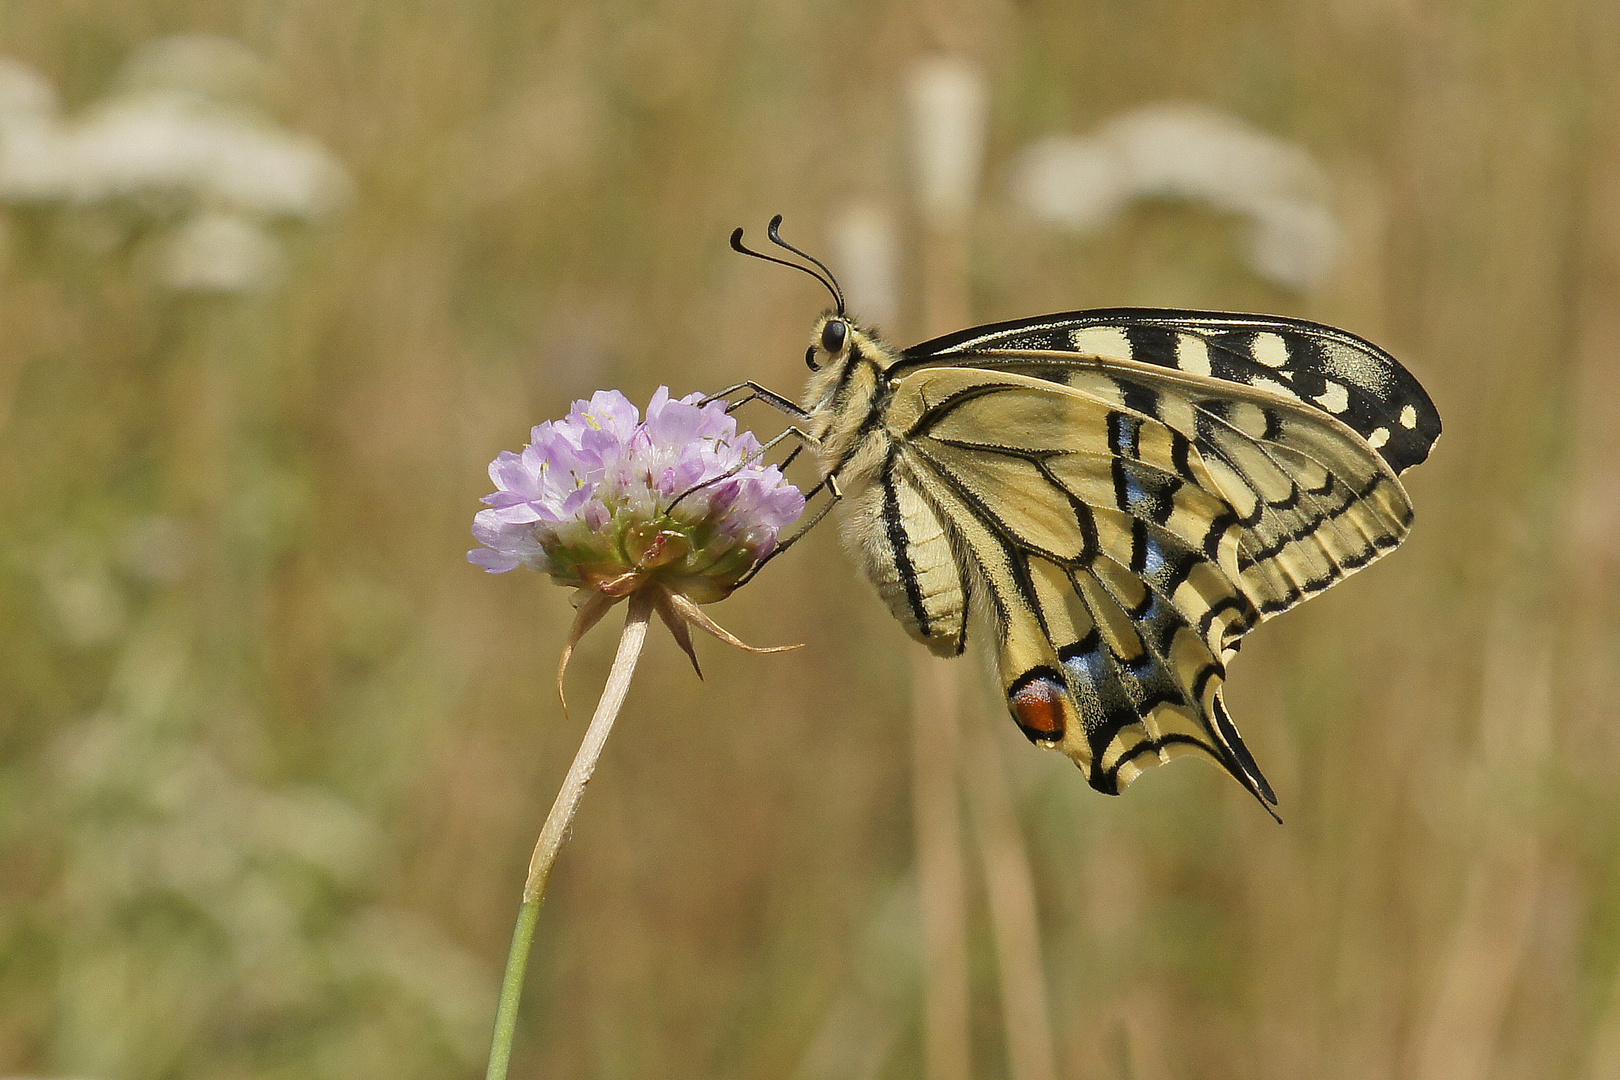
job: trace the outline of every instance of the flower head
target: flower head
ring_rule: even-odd
[[[537,425],[522,453],[501,452],[489,470],[498,490],[483,499],[489,508],[477,513],[472,533],[485,547],[469,552],[469,560],[495,574],[524,565],[547,572],[557,582],[619,598],[650,584],[698,604],[722,599],[755,564],[773,551],[780,531],[800,517],[805,499],[776,466],[756,461],[762,446],[751,433],[739,431],[723,400],[702,404],[699,393],[674,400],[663,386],[652,396],[644,420],[635,406],[619,391],[599,391],[588,401],[577,401],[566,418]]]

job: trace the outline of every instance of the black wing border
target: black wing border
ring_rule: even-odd
[[[1426,460],[1442,430],[1440,415],[1426,389],[1403,364],[1379,346],[1355,334],[1327,324],[1281,315],[1169,308],[1116,307],[1070,311],[983,324],[927,340],[901,351],[885,373],[894,378],[912,369],[940,364],[954,364],[965,367],[1005,365],[1007,351],[1031,354],[1052,353],[1054,364],[1061,364],[1061,354],[1075,351],[1068,334],[1074,330],[1097,326],[1164,330],[1216,330],[1230,332],[1268,332],[1297,335],[1310,343],[1329,341],[1362,354],[1386,371],[1393,391],[1382,396],[1389,401],[1412,406],[1418,419],[1411,433],[1421,440],[1391,462],[1400,473]],[[976,355],[998,353],[999,364],[976,364]],[[1022,337],[1016,344],[992,339]],[[1052,335],[1043,342],[1039,336],[1043,330]],[[1170,367],[1149,358],[1143,362]]]

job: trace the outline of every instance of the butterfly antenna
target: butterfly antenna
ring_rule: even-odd
[[[796,254],[812,263],[822,271],[837,303],[837,313],[842,316],[845,311],[845,303],[843,295],[835,277],[827,266],[812,255],[783,240],[779,234],[779,228],[783,218],[781,214],[774,216],[768,224],[767,233],[770,240],[777,245]]]
[[[769,233],[772,239],[780,245],[804,256],[823,270],[826,276],[798,263],[785,260],[746,247],[741,241],[745,230],[741,227],[736,228],[730,238],[730,246],[737,252],[798,270],[812,276],[826,288],[836,301],[838,315],[844,314],[844,300],[835,280],[831,280],[831,275],[820,262],[780,241],[775,233],[782,216],[776,215],[770,224]]]

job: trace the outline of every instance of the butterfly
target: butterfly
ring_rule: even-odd
[[[1116,795],[1147,768],[1183,754],[1200,754],[1222,766],[1270,810],[1277,799],[1231,720],[1221,694],[1227,668],[1246,633],[1398,547],[1413,524],[1413,507],[1398,475],[1426,459],[1442,428],[1436,408],[1417,380],[1386,352],[1347,331],[1279,316],[1127,308],[1069,312],[973,327],[898,351],[848,316],[840,286],[823,263],[779,238],[780,215],[769,223],[769,239],[817,269],[749,249],[736,229],[733,249],[810,273],[827,287],[837,306],[816,319],[806,361],[812,372],[799,405],[750,382],[731,388],[776,406],[795,420],[787,433],[813,451],[828,502],[781,551],[837,506],[846,544],[906,632],[940,656],[960,655],[975,636],[989,639],[1011,717],[1031,742],[1066,753],[1097,790]]]

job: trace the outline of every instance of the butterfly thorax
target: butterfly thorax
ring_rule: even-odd
[[[824,478],[840,493],[839,515],[846,546],[909,634],[940,655],[956,655],[964,649],[967,633],[971,566],[954,546],[953,534],[923,497],[900,414],[893,408],[895,385],[888,372],[899,359],[898,352],[835,312],[819,319],[807,360],[815,371],[807,385],[804,402]]]
[[[830,312],[817,321],[807,360],[815,369],[806,386],[802,405],[810,416],[809,433],[817,442],[822,476],[832,475],[841,487],[858,486],[881,457],[880,448],[890,440],[882,420],[891,390],[885,371],[897,358],[896,350],[842,316]],[[830,323],[839,323],[845,328],[841,335],[829,336],[826,329]],[[825,348],[840,337],[840,347],[836,351]]]

